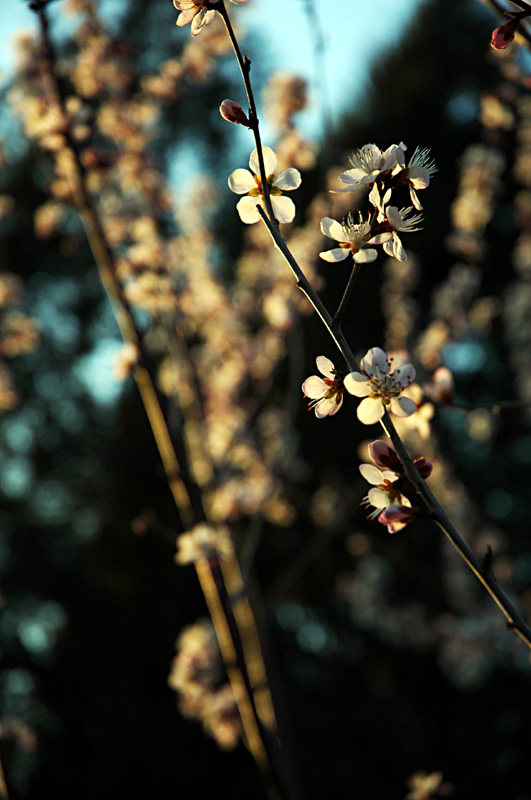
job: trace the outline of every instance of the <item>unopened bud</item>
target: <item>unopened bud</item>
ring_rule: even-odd
[[[395,450],[385,442],[381,440],[370,443],[368,447],[371,460],[379,467],[391,470],[398,473],[402,471],[401,463]]]
[[[493,49],[502,50],[508,47],[508,46],[514,39],[516,29],[519,23],[519,19],[515,18],[512,18],[505,24],[497,28],[493,31],[490,44]]]
[[[229,99],[225,99],[220,106],[220,112],[222,117],[229,122],[243,125],[250,128],[250,122],[242,107],[236,102]]]
[[[428,460],[424,457],[421,457],[414,459],[413,464],[421,477],[425,480],[430,476],[433,470],[433,464]]]

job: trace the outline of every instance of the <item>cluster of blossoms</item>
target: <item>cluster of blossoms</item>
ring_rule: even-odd
[[[214,527],[204,523],[198,523],[191,531],[181,534],[177,539],[177,552],[175,556],[176,563],[183,565],[196,562],[201,559],[206,559],[213,564],[217,563],[221,560],[230,560],[233,556],[233,546],[228,529],[222,525]]]
[[[412,365],[406,363],[391,371],[391,361],[382,349],[376,347],[368,351],[360,363],[361,372],[352,372],[346,375],[336,370],[332,362],[322,355],[315,360],[323,378],[314,375],[305,380],[302,386],[303,393],[311,400],[309,407],[313,409],[318,419],[337,413],[342,404],[344,389],[356,397],[364,398],[358,407],[357,414],[359,420],[364,424],[372,424],[379,421],[387,410],[400,417],[407,417],[414,413],[418,407],[411,398],[398,396],[413,382],[416,373]]]
[[[382,152],[375,144],[366,144],[348,157],[353,168],[340,174],[338,179],[346,186],[332,191],[336,193],[357,193],[366,188],[371,188],[368,198],[374,209],[365,220],[360,211],[357,222],[351,213],[342,223],[328,217],[322,218],[321,229],[324,235],[338,242],[339,247],[319,254],[321,258],[329,262],[335,262],[346,259],[350,253],[356,263],[370,263],[376,259],[377,251],[371,246],[381,244],[385,253],[401,261],[406,260],[406,253],[398,234],[418,231],[422,217],[419,213],[411,215],[412,209],[423,210],[416,191],[426,189],[436,169],[428,150],[417,148],[407,165],[405,159],[405,144],[392,145]],[[393,189],[408,185],[412,206],[400,208],[390,204]]]
[[[369,453],[373,464],[362,464],[359,468],[360,472],[364,478],[372,487],[362,502],[363,505],[372,507],[374,509],[369,515],[370,520],[377,518],[381,524],[386,526],[390,533],[394,533],[402,529],[408,523],[422,515],[422,510],[412,506],[408,498],[402,494],[403,474],[403,468],[395,450],[383,441],[379,440],[369,444]],[[427,479],[432,471],[432,465],[425,457],[414,459],[414,465],[422,478]]]

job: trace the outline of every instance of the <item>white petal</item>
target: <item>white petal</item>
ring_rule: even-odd
[[[320,418],[327,416],[331,416],[337,413],[341,407],[343,400],[342,396],[339,402],[337,402],[337,398],[335,396],[331,398],[327,398],[323,399],[319,405],[315,407],[315,414]]]
[[[427,188],[430,182],[430,174],[428,169],[419,165],[413,165],[409,167],[408,177],[415,189],[419,190]]]
[[[384,405],[379,399],[375,398],[366,397],[360,404],[358,407],[357,412],[358,419],[364,424],[373,424],[379,421],[382,417],[384,413]]]
[[[387,375],[391,369],[385,352],[381,348],[375,347],[369,350],[364,357],[361,362],[362,369],[370,376],[379,377],[382,375]]]
[[[345,389],[351,394],[357,397],[367,397],[372,390],[371,384],[366,375],[358,372],[352,372],[345,377],[344,382]]]
[[[418,210],[423,210],[423,207],[419,200],[414,188],[413,189],[413,185],[410,184],[410,196],[414,207]]]
[[[261,220],[261,217],[257,206],[261,204],[261,197],[251,197],[247,195],[240,199],[236,206],[240,217],[243,222],[247,224],[253,224]]]
[[[374,488],[368,491],[368,498],[371,505],[379,509],[383,509],[390,505],[389,496],[386,492],[381,489]]]
[[[390,409],[392,413],[399,417],[408,417],[417,411],[417,407],[414,401],[407,397],[399,397],[395,398],[391,398]]]
[[[193,37],[199,34],[204,26],[208,24],[214,19],[215,13],[213,10],[208,10],[202,9],[195,17],[192,22],[191,29],[191,33]]]
[[[350,254],[350,250],[346,248],[335,248],[328,251],[319,252],[319,256],[324,260],[331,263],[335,263],[343,260],[347,258]]]
[[[411,384],[415,378],[416,374],[415,368],[410,364],[407,363],[395,369],[392,376],[395,381],[399,383],[402,388],[405,388]]]
[[[368,241],[368,244],[382,244],[386,242],[391,240],[393,236],[392,232],[386,232],[384,233],[377,234]]]
[[[271,196],[271,202],[275,216],[279,223],[289,223],[294,219],[296,211],[295,205],[290,198],[283,196]]]
[[[342,173],[338,176],[340,180],[344,183],[349,185],[350,187],[355,186],[359,189],[363,185],[362,181],[367,178],[367,173],[363,170],[359,168],[353,168]]]
[[[342,225],[336,220],[328,217],[325,217],[321,219],[320,227],[323,234],[329,238],[342,243],[348,243],[349,241],[348,237]]]
[[[316,358],[316,364],[319,371],[322,375],[331,379],[334,379],[334,366],[333,362],[324,356],[320,356]]]
[[[272,149],[267,146],[263,146],[262,151],[266,176],[268,176],[275,173],[278,161],[276,155]],[[259,175],[260,173],[258,154],[256,147],[251,154],[249,162],[250,168],[253,173]]]
[[[302,390],[305,396],[311,399],[317,399],[322,398],[328,389],[329,388],[320,377],[313,375],[306,379],[302,385]]]
[[[373,261],[377,258],[378,254],[377,250],[371,249],[362,249],[353,255],[354,262],[361,264],[365,263],[369,263]]]
[[[299,171],[294,168],[288,168],[279,173],[273,182],[273,185],[276,186],[282,190],[293,190],[299,187],[302,179]]]
[[[253,189],[257,187],[257,185],[253,175],[246,169],[240,168],[233,171],[228,178],[228,184],[230,189],[237,194],[246,194]]]
[[[369,464],[362,464],[358,467],[360,472],[364,478],[366,480],[371,484],[376,486],[383,483],[384,478],[383,474],[380,469],[373,465]]]
[[[177,20],[176,24],[181,27],[187,25],[195,16],[197,12],[196,8],[192,6],[191,8],[183,8]]]
[[[401,262],[406,261],[407,257],[405,250],[399,237],[394,233],[392,244],[392,254],[394,258]]]

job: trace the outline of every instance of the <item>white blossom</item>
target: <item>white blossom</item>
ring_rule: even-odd
[[[317,418],[322,418],[336,414],[339,410],[343,402],[343,376],[335,368],[333,363],[323,355],[316,358],[317,367],[323,378],[313,375],[306,379],[302,385],[302,390],[305,396],[310,398],[309,409],[313,408]]]
[[[391,238],[392,233],[382,233],[372,236],[371,225],[369,220],[364,221],[360,211],[358,222],[354,222],[352,213],[341,223],[329,217],[324,217],[321,221],[321,230],[323,234],[339,243],[339,247],[328,251],[324,251],[318,254],[324,260],[333,263],[346,259],[350,253],[356,263],[369,263],[375,260],[377,256],[377,251],[369,246],[375,244],[381,244]]]
[[[237,204],[237,210],[242,221],[247,224],[252,224],[260,221],[259,205],[265,208],[257,148],[251,154],[249,162],[250,171],[242,168],[234,170],[228,178],[228,184],[230,189],[237,194],[245,194]],[[295,205],[291,199],[282,195],[282,191],[294,190],[300,186],[301,176],[298,170],[294,168],[289,168],[282,171],[277,175],[275,173],[278,163],[276,155],[270,147],[264,146],[262,151],[272,207],[276,218],[279,222],[286,223],[291,222],[295,215]]]
[[[353,168],[340,174],[339,178],[347,187],[332,191],[335,193],[356,192],[365,186],[370,185],[381,175],[399,167],[404,167],[404,153],[406,146],[401,142],[399,145],[392,145],[382,152],[375,144],[368,144],[363,146],[349,156]]]
[[[390,361],[384,351],[376,347],[369,350],[360,363],[361,372],[353,372],[347,375],[344,380],[344,385],[348,392],[355,396],[364,398],[358,407],[357,412],[358,419],[364,424],[373,424],[381,419],[386,409],[400,417],[407,417],[414,413],[417,407],[414,401],[406,397],[398,397],[402,392],[415,379],[415,368],[409,364],[404,364],[392,371]]]

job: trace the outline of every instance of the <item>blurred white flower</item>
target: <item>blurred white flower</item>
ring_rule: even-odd
[[[382,152],[375,144],[367,144],[348,156],[353,168],[339,175],[339,179],[346,184],[345,188],[333,190],[334,193],[357,192],[365,186],[371,185],[382,174],[404,165],[404,153],[406,146],[402,142],[398,145],[392,145]]]

